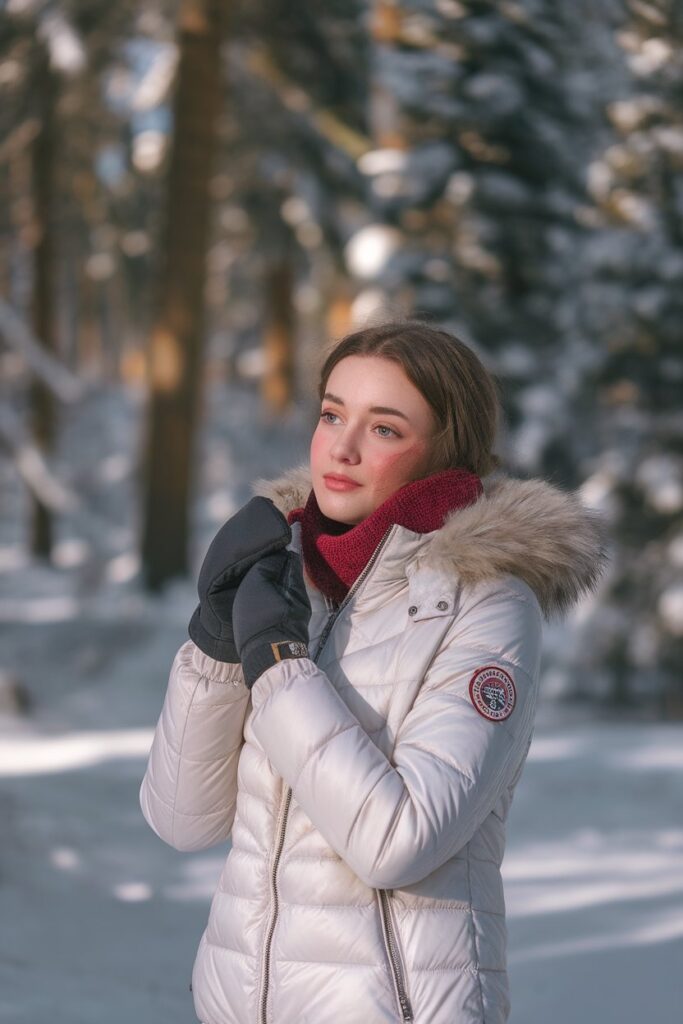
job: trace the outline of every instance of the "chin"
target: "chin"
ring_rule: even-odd
[[[334,499],[330,500],[330,495],[326,494],[321,497],[316,492],[316,498],[320,509],[323,515],[332,520],[350,525],[355,525],[364,518],[364,514],[355,510],[351,507],[351,503],[346,503],[342,500],[337,502]]]

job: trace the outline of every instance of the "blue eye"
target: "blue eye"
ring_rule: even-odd
[[[389,434],[379,434],[379,436],[385,439],[389,439],[392,435],[397,438],[401,436],[398,432],[386,425],[378,425],[375,429],[383,431],[389,431]],[[334,419],[338,419],[338,415],[328,410],[322,412],[320,416],[320,420],[331,425],[333,422],[325,417],[331,417]]]

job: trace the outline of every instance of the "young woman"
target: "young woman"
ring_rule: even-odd
[[[310,461],[269,482],[257,481],[253,498],[215,535],[199,575],[199,606],[174,661],[140,796],[144,817],[159,836],[178,850],[198,850],[233,839],[194,964],[192,987],[196,1014],[205,1024],[504,1024],[509,1015],[505,913],[501,876],[506,816],[531,743],[539,682],[542,618],[567,609],[596,584],[605,563],[602,521],[573,495],[542,481],[507,478],[481,484],[499,461],[491,451],[500,414],[495,383],[473,352],[454,336],[415,320],[361,330],[342,340],[328,355],[320,376],[321,418],[311,440]]]

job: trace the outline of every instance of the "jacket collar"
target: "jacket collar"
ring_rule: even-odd
[[[576,493],[565,491],[540,479],[526,480],[499,474],[482,480],[484,492],[474,504],[450,512],[439,530],[420,535],[397,525],[392,528],[392,534],[372,575],[375,583],[409,579],[414,590],[442,594],[449,607],[453,607],[447,596],[454,587],[469,586],[507,574],[521,578],[533,591],[545,616],[565,613],[586,593],[594,590],[607,564],[606,525],[601,513],[582,504]],[[284,515],[305,504],[312,486],[309,466],[303,462],[273,480],[259,479],[252,484],[253,493],[269,497]]]

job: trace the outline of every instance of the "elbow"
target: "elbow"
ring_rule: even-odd
[[[213,814],[192,816],[178,815],[173,808],[159,799],[151,790],[144,779],[139,794],[139,802],[143,817],[153,832],[167,845],[180,852],[197,852],[214,846],[228,839],[232,830],[233,815]]]
[[[176,818],[175,827],[169,843],[173,848],[181,852],[196,852],[208,849],[218,845],[228,840],[231,834],[233,820],[232,815],[228,818],[222,815],[217,817],[209,816],[200,820],[193,818],[190,826]]]
[[[351,865],[359,878],[372,888],[381,889],[399,889],[420,882],[462,851],[467,845],[481,822],[477,816],[462,822],[459,827],[449,830],[447,835],[425,835],[422,842],[408,842],[398,845],[394,843],[390,850],[378,850],[370,863],[366,857],[356,866]]]

